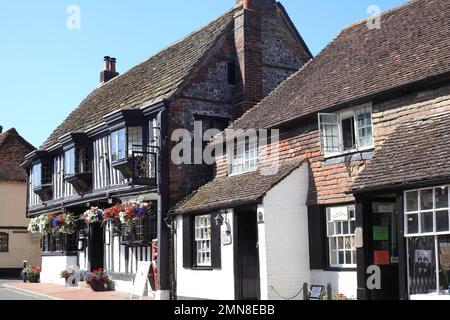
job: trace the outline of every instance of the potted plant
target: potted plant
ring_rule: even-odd
[[[82,276],[80,270],[79,272],[77,267],[68,267],[67,269],[63,270],[60,274],[61,278],[65,279],[66,283],[66,286],[77,286]]]
[[[28,266],[25,270],[26,277],[29,283],[38,283],[40,279],[41,268],[39,266],[33,265],[32,266]]]
[[[109,288],[111,280],[110,279],[109,275],[102,269],[98,269],[91,272],[87,274],[85,279],[87,284],[91,287],[92,290],[98,292],[103,291],[107,291]]]

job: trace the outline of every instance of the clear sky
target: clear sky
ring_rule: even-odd
[[[118,71],[122,73],[168,45],[212,20],[233,6],[236,0],[122,0],[39,0],[0,0],[0,96],[0,123],[5,130],[14,127],[29,141],[38,147],[56,127],[99,83],[99,73],[102,68],[103,56],[110,55],[118,58]],[[281,0],[301,34],[313,53],[316,54],[339,33],[342,28],[355,21],[368,17],[367,8],[371,5],[377,5],[384,11],[408,1],[402,0]],[[80,19],[71,19],[76,11],[70,11],[72,4],[80,8]],[[68,20],[72,28],[67,27]]]

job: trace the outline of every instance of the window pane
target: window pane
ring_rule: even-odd
[[[372,112],[370,107],[366,107],[360,109],[355,112],[356,116],[356,124],[358,132],[358,148],[365,148],[373,146],[373,134],[371,116],[372,118]]]
[[[338,235],[342,234],[342,226],[340,222],[336,222],[338,223],[335,223],[335,226],[336,230],[335,228],[336,232],[336,235]]]
[[[343,237],[338,237],[337,240],[338,240],[337,245],[338,243],[338,249],[343,250],[344,248],[344,241]]]
[[[330,252],[330,265],[336,265],[338,264],[337,257],[337,251],[334,251],[334,250]]]
[[[142,151],[143,137],[143,128],[141,127],[129,127],[128,130],[128,156],[132,156],[133,151]]]
[[[111,147],[112,159],[113,161],[123,159],[125,158],[126,152],[125,147],[126,149],[126,129],[124,128],[119,130],[112,133],[111,136]]]
[[[444,187],[446,188],[436,188],[435,190],[435,194],[436,208],[447,208],[449,207],[448,202],[448,187]]]
[[[449,213],[446,209],[446,211],[437,211],[436,214],[436,232],[441,232],[450,231],[449,226]]]
[[[345,258],[346,264],[352,264],[352,251],[346,251],[345,253],[346,257]]]
[[[351,233],[349,231],[349,222],[342,222],[342,230],[343,234],[347,234]]]
[[[71,175],[75,174],[75,149],[73,148],[65,152],[64,157],[64,173],[67,175]]]
[[[338,257],[338,264],[343,265],[345,264],[345,260],[344,251],[340,251]]]
[[[406,194],[406,198],[407,204],[406,202],[407,210],[408,212],[417,211],[418,211],[418,191],[414,191],[412,192],[407,192]]]
[[[418,223],[418,215],[416,214],[410,214],[408,215],[407,216],[407,233],[410,234],[415,234],[419,232]]]
[[[37,187],[41,186],[41,170],[42,168],[41,163],[39,163],[34,165],[32,170],[33,176],[33,187]]]
[[[356,145],[356,141],[354,129],[354,118],[353,117],[346,119],[342,120],[342,134],[344,150],[350,150],[355,149]]]
[[[417,237],[417,238],[408,238],[408,248],[409,282],[410,286],[409,288],[410,294],[423,294],[436,293],[437,291],[436,273],[435,244],[435,237]]]
[[[420,210],[429,210],[433,209],[433,190],[431,189],[427,189],[429,190],[421,190],[420,193]]]
[[[427,212],[425,213],[421,213],[421,226],[422,230],[421,231],[422,233],[426,233],[433,232],[433,212]]]
[[[440,293],[445,295],[445,291],[450,287],[450,236],[446,235],[447,236],[438,236],[438,255],[439,259],[440,281],[440,285],[442,289]]]

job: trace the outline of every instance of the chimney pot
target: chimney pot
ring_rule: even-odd
[[[110,58],[109,56],[105,56],[104,59],[104,71],[111,71],[111,65]]]
[[[111,72],[116,73],[116,60],[117,62],[116,58],[110,58],[110,64]]]

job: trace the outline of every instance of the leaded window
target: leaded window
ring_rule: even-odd
[[[0,252],[8,252],[9,250],[9,235],[6,233],[0,233]]]

